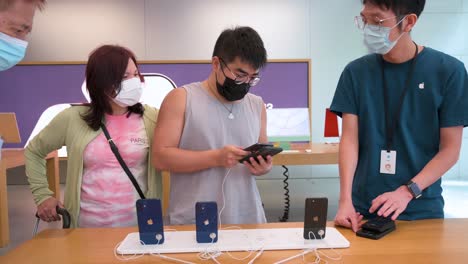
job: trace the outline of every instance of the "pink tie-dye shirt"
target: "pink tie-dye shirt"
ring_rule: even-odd
[[[83,163],[84,165],[81,189],[80,211],[78,223],[78,227],[106,227],[129,226],[137,225],[135,203],[139,196],[131,182],[112,152],[104,134],[102,133],[85,147]],[[126,114],[118,116],[106,115],[106,126],[123,159],[137,180],[143,192],[147,191],[147,172],[149,143],[142,118],[136,113],[127,118]]]

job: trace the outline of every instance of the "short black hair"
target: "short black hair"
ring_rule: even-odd
[[[237,56],[240,60],[249,64],[256,70],[261,68],[267,63],[267,53],[262,40],[258,33],[253,29],[249,27],[236,27],[232,29],[226,29],[221,33],[216,42],[213,53],[213,57],[216,56],[222,58],[226,63],[230,63],[234,61]]]
[[[362,0],[363,4],[367,4],[367,3],[379,6],[394,11],[395,15],[399,17],[410,14],[416,14],[418,18],[419,18],[424,9],[425,4],[426,0]]]

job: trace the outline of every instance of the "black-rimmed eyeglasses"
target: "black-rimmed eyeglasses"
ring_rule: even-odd
[[[222,64],[227,68],[234,78],[234,82],[237,84],[242,84],[247,83],[252,87],[258,84],[260,80],[260,78],[259,76],[251,77],[248,75],[237,75],[230,69],[222,58],[219,58]],[[223,73],[224,75],[224,70]]]

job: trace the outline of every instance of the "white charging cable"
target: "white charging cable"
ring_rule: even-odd
[[[120,254],[120,256],[117,252],[117,249],[121,244],[124,241],[118,242],[114,248],[114,255],[117,260],[122,261],[129,261],[137,259],[142,257],[146,254],[135,254],[128,256],[129,255]],[[195,263],[175,258],[160,254],[159,252],[155,253],[150,252],[149,255],[154,256],[160,257],[160,258],[172,261],[179,263],[188,264],[195,264]],[[158,242],[156,245],[160,245],[159,244],[162,239],[162,235],[157,233],[156,238]],[[142,241],[140,241],[141,244],[144,245],[146,244]]]
[[[198,253],[198,255],[197,255],[199,259],[204,261],[207,260],[212,260],[216,263],[220,263],[215,259],[218,257],[223,253],[217,249],[214,248],[214,241],[216,237],[217,236],[209,236],[213,239],[212,240],[210,244],[204,251]]]
[[[226,183],[232,169],[233,168],[229,168],[225,175],[224,175],[221,188],[223,204],[219,212],[218,217],[218,230],[222,230],[221,227],[222,222],[221,217],[226,205],[226,200],[224,187]],[[212,250],[209,255],[208,253],[200,256],[204,259],[211,259],[217,263],[218,263],[216,259],[218,257],[224,253],[219,250]],[[225,251],[225,252],[230,258],[238,261],[242,261],[248,259],[253,254],[258,251],[257,250],[248,250],[245,252],[249,252],[250,253],[246,256],[241,258],[238,258],[232,255],[229,251]],[[263,247],[259,249],[257,255],[248,263],[250,264],[254,262],[263,252]],[[236,226],[228,226],[230,227],[225,227],[224,230],[231,229],[241,229],[240,227]],[[215,247],[214,242],[212,242],[212,247]],[[206,257],[210,256],[210,258]],[[202,252],[205,253],[207,252]]]
[[[217,236],[210,236],[212,240],[210,244],[205,250],[198,253],[197,256],[200,260],[212,260],[216,263],[219,263],[216,258],[222,255],[222,252],[218,249],[216,247],[214,242],[216,237]],[[221,215],[225,207],[225,201],[224,186],[228,176],[231,170],[231,168],[229,168],[223,178],[222,185],[221,190],[222,188],[223,205],[221,209],[218,214],[218,230],[221,230]]]
[[[325,233],[324,230],[319,230],[318,233],[322,242],[326,245],[326,249],[328,249],[333,252],[336,256],[337,257],[333,257],[325,253],[324,252],[323,250],[315,252],[319,255],[321,254],[322,255],[328,259],[330,260],[337,261],[341,260],[342,259],[342,255],[336,251],[333,247],[330,247],[326,240],[323,237]],[[309,233],[309,239],[311,239],[311,233],[314,237],[314,239],[316,239],[315,235],[311,230]],[[318,256],[319,258],[320,260],[320,256]]]
[[[243,261],[251,257],[252,255],[253,254],[258,251],[263,253],[263,246],[258,249],[260,250],[246,250],[244,251],[249,253],[245,256],[240,258],[236,257],[233,255],[228,251],[225,252],[230,258],[239,261]],[[241,228],[236,226],[231,226],[233,227],[228,227],[228,229],[237,228],[239,228],[241,231]],[[248,236],[245,234],[244,233],[244,237],[246,241],[248,240]],[[251,244],[248,246],[251,248],[253,248],[253,245]]]
[[[262,247],[254,258],[247,263],[249,264],[253,264],[256,259],[262,255],[264,251],[263,247]]]
[[[194,264],[194,263],[189,261],[185,261],[180,259],[175,258],[164,255],[160,254],[162,253],[156,252],[158,253],[150,253],[150,255],[159,257],[163,259],[170,260],[178,263],[189,264]],[[158,242],[156,245],[160,245],[159,244],[162,239],[162,237],[159,233],[157,236],[156,234],[156,238]],[[144,243],[140,241],[142,244],[143,246],[144,244]]]
[[[287,258],[276,262],[273,264],[280,264],[285,263],[299,257],[302,257],[304,262],[305,262],[305,255],[306,255],[311,252],[314,252],[316,257],[316,261],[312,263],[320,263],[321,259],[319,254],[318,253],[317,248],[307,248],[309,249],[305,249],[300,253]],[[315,235],[313,232],[309,232],[308,237],[309,235],[309,239],[311,239],[311,233],[314,237],[314,239],[316,239]],[[319,236],[322,238],[322,235]]]
[[[138,254],[128,255],[120,254],[120,256],[117,252],[117,249],[121,244],[124,241],[120,241],[122,242],[117,243],[115,247],[114,248],[114,255],[117,260],[122,261],[128,261],[137,259],[142,257],[145,254]]]
[[[224,212],[225,206],[225,202],[226,204],[225,197],[224,186],[232,168],[229,168],[225,175],[224,174],[222,185],[221,187],[222,193],[223,204],[222,207],[219,212],[218,217],[218,230],[222,229],[221,228],[221,221],[222,223],[221,217],[223,210]]]
[[[313,252],[315,253],[315,258],[316,258],[314,262],[311,263],[315,264],[319,264],[322,260],[326,263],[328,263],[327,259],[329,260],[338,261],[342,259],[342,255],[335,250],[335,249],[331,247],[330,248],[328,243],[323,239],[324,231],[320,230],[318,234],[319,235],[322,242],[326,245],[327,249],[329,249],[337,255],[334,257],[327,254],[322,251],[320,251],[316,248],[314,248],[304,249],[304,251],[298,254],[274,263],[276,264],[280,264],[285,263],[291,260],[302,256],[304,263],[305,261],[305,257],[308,253]],[[311,235],[316,239],[315,235],[311,230],[308,234],[310,240],[312,238]],[[326,259],[323,259],[322,258],[321,255],[325,257]]]
[[[305,255],[311,252],[316,252],[316,250],[314,247],[313,249],[311,248],[312,249],[307,249],[300,253],[287,258],[276,262],[273,264],[280,264],[285,263],[299,257],[303,257],[303,261]]]

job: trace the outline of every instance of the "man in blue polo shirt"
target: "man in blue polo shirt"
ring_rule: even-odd
[[[364,42],[372,54],[360,58],[348,64],[341,75],[331,107],[332,111],[342,116],[343,121],[339,160],[340,174],[340,201],[335,223],[352,229],[356,232],[360,228],[362,217],[389,216],[393,219],[410,220],[444,217],[441,178],[458,160],[462,138],[463,127],[468,125],[468,75],[463,63],[452,57],[436,50],[416,44],[412,39],[410,33],[424,8],[425,0],[363,0],[363,8],[361,14],[356,17],[356,24],[363,32]]]

